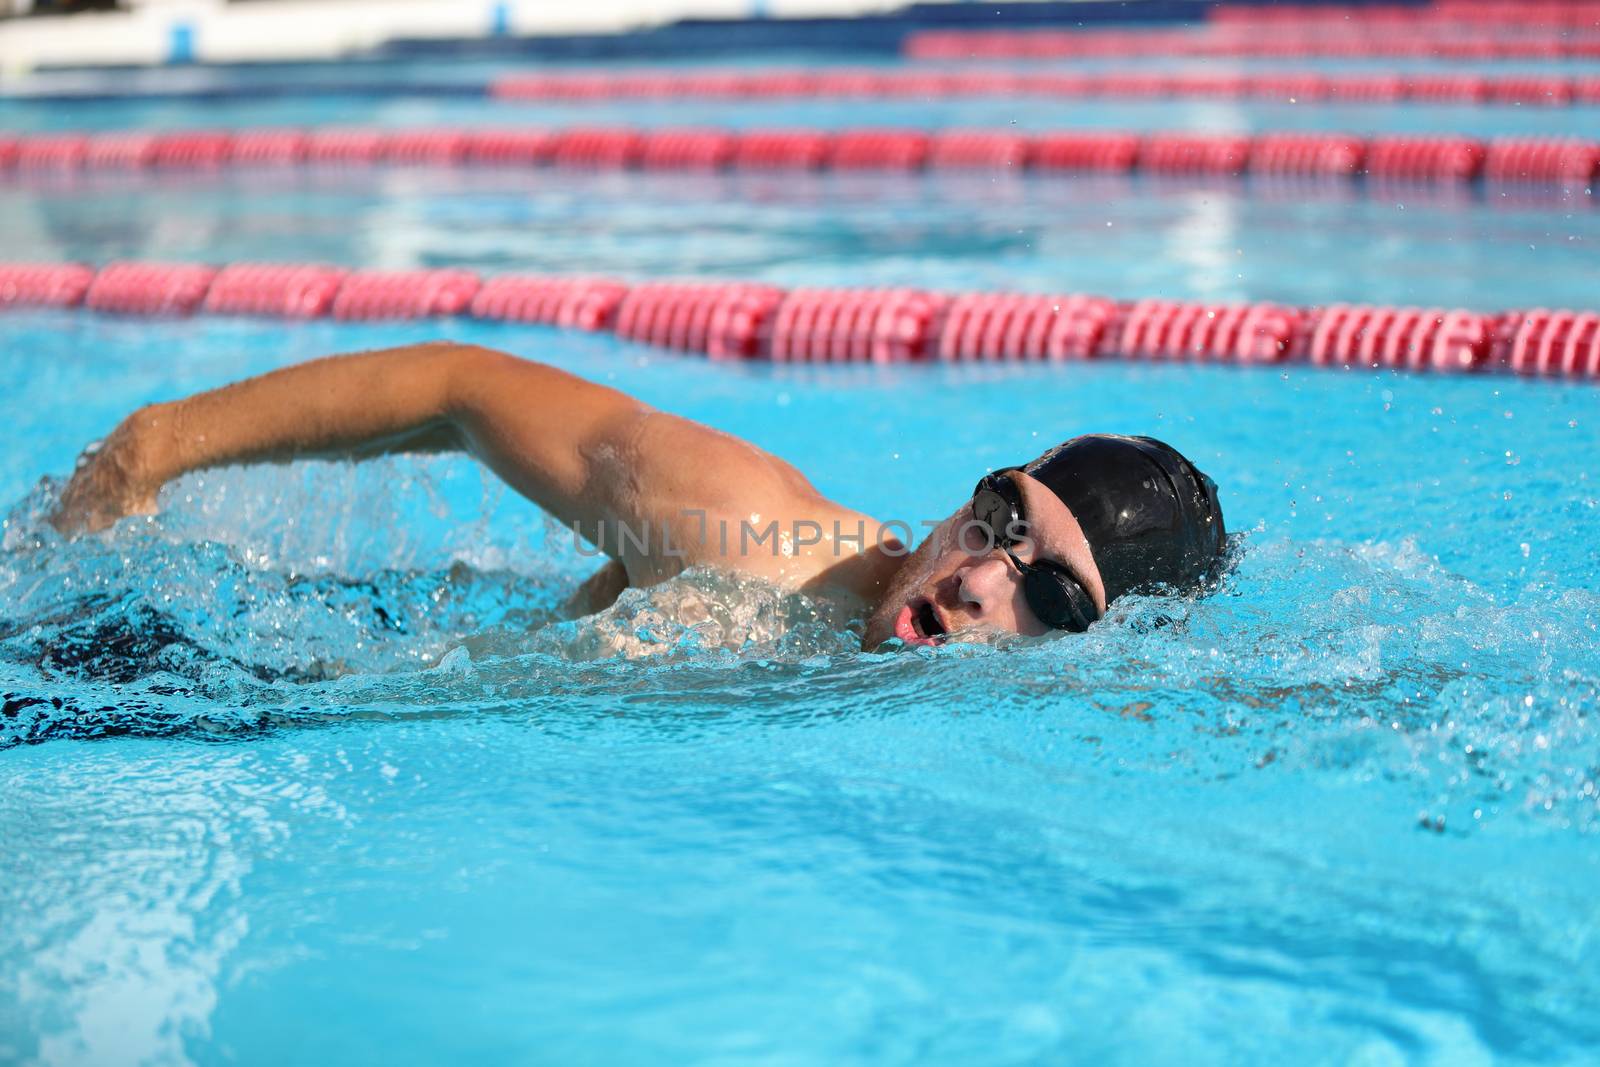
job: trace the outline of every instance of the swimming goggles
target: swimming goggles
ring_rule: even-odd
[[[995,546],[1001,548],[1022,576],[1024,597],[1031,611],[1045,626],[1076,633],[1084,632],[1099,616],[1092,599],[1079,581],[1062,565],[1050,560],[1024,564],[1013,551],[1027,525],[1020,493],[1010,474],[1020,468],[1011,467],[989,473],[976,485],[972,501],[973,518],[988,528]]]

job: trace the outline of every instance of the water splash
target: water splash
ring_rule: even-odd
[[[791,722],[816,714],[883,714],[910,707],[1029,707],[1098,746],[1123,769],[1226,777],[1266,770],[1409,782],[1424,826],[1453,832],[1508,811],[1557,827],[1600,828],[1600,736],[1590,714],[1600,690],[1600,599],[1588,592],[1531,586],[1509,601],[1447,570],[1410,539],[1394,544],[1295,543],[1252,532],[1218,592],[1202,599],[1127,597],[1087,636],[883,654],[859,652],[860,622],[832,607],[755,579],[696,570],[652,589],[628,589],[610,609],[580,620],[560,614],[578,573],[534,554],[513,567],[490,567],[436,553],[416,567],[363,569],[383,538],[367,529],[342,567],[312,572],[253,547],[191,537],[206,518],[180,508],[163,519],[127,521],[108,537],[63,541],[41,522],[55,490],[47,483],[12,510],[0,559],[0,658],[6,681],[0,745],[131,733],[227,738],[290,726],[488,712],[569,717],[658,704],[688,722],[755,713]]]

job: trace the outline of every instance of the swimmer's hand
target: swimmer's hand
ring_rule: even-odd
[[[158,455],[163,421],[158,405],[134,412],[103,440],[90,445],[78,459],[74,473],[49,520],[60,533],[69,536],[106,529],[124,516],[155,513],[157,493],[163,483]]]

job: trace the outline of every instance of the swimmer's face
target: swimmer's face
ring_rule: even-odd
[[[863,643],[869,650],[896,636],[911,645],[932,645],[948,640],[977,639],[1001,633],[1038,636],[1052,631],[1031,611],[1024,593],[1023,577],[1001,548],[977,529],[969,500],[930,533],[927,539],[908,557],[867,622]],[[1104,585],[1083,532],[1069,508],[1044,485],[1020,470],[1012,473],[1027,521],[1027,537],[1012,549],[1024,565],[1049,560],[1067,569],[1086,590],[1099,614],[1106,608]]]

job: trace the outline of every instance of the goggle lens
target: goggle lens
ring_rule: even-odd
[[[990,530],[994,546],[1002,548],[1023,576],[1024,597],[1034,615],[1046,626],[1071,632],[1084,632],[1097,616],[1092,600],[1082,585],[1063,568],[1053,563],[1024,564],[1009,550],[1019,541],[1016,535],[1025,525],[1019,492],[1007,474],[1013,467],[986,475],[975,489],[972,502],[972,517]]]
[[[1026,570],[1024,578],[1024,596],[1035,616],[1047,626],[1076,633],[1085,632],[1095,617],[1093,604],[1084,588],[1062,569],[1052,566],[1035,565]]]
[[[1008,527],[1019,520],[1016,506],[994,489],[981,483],[974,495],[972,507],[974,518],[988,528],[995,546],[1006,547],[1013,543],[1015,539],[1008,535]]]

